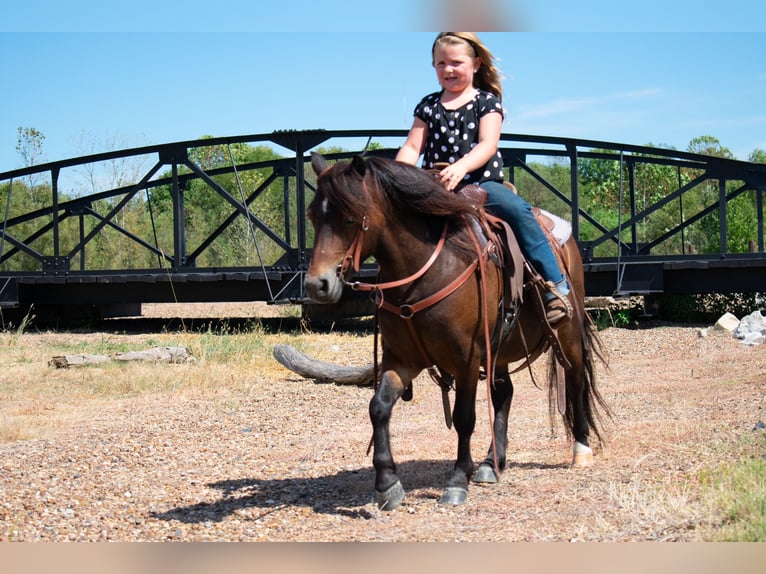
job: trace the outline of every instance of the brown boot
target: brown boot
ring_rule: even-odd
[[[545,303],[546,318],[550,326],[554,327],[563,321],[571,318],[573,314],[573,308],[568,298],[561,293],[552,282],[549,281],[544,284],[548,292]]]

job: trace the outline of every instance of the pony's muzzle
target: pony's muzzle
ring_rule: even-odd
[[[335,303],[340,299],[342,292],[342,284],[338,279],[336,274],[322,274],[314,275],[310,274],[305,277],[304,286],[307,294],[309,298],[318,303]]]

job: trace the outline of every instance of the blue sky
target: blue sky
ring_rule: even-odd
[[[81,155],[87,144],[127,147],[214,136],[267,133],[278,129],[407,129],[419,98],[438,88],[430,61],[433,22],[447,28],[457,16],[428,17],[435,0],[372,2],[293,0],[289,3],[219,0],[211,12],[211,3],[191,0],[181,3],[139,0],[123,3],[72,0],[68,2],[17,3],[5,8],[0,28],[0,69],[3,79],[0,101],[0,172],[22,166],[16,149],[17,127],[33,127],[45,134],[44,151],[50,161]],[[692,138],[711,134],[743,160],[756,148],[766,148],[766,2],[732,0],[724,6],[701,9],[702,2],[644,0],[641,4],[595,0],[576,10],[573,3],[553,0],[479,0],[486,12],[473,13],[476,29],[499,30],[480,34],[499,60],[504,79],[505,132],[583,138],[626,143],[668,145],[684,150]]]

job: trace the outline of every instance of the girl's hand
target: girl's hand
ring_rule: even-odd
[[[440,182],[445,186],[448,191],[454,191],[459,184],[463,181],[467,172],[464,168],[461,167],[459,162],[446,167],[440,171],[439,176]]]

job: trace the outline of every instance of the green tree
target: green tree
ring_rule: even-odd
[[[734,155],[729,149],[722,145],[718,139],[709,135],[703,135],[691,140],[687,149],[689,152],[699,154],[725,158],[734,159]]]
[[[756,229],[755,198],[754,192],[728,201],[726,207],[726,217],[727,229],[725,250],[732,253],[747,251]],[[714,253],[720,250],[720,241],[721,225],[719,219],[719,212],[716,210],[703,218],[690,229],[689,236],[692,248],[705,253]],[[715,137],[707,135],[692,139],[687,151],[705,155],[730,159],[734,159],[734,154]],[[693,193],[688,194],[690,199],[695,202],[695,207],[698,211],[715,204],[719,201],[720,191],[718,181],[704,181]],[[725,194],[740,186],[742,182],[726,181]],[[750,156],[757,158],[759,149]]]
[[[24,167],[29,167],[44,162],[46,158],[43,149],[43,145],[45,137],[44,134],[35,128],[29,127],[17,127],[18,134],[16,150],[22,157]]]

